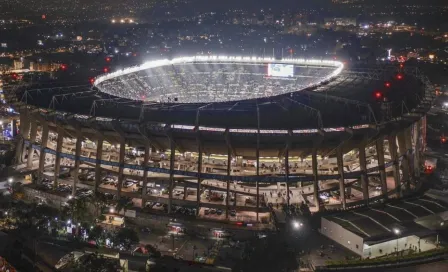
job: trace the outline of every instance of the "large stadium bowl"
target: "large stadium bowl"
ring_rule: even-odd
[[[32,108],[48,122],[74,128],[81,127],[94,138],[98,131],[110,136],[108,141],[117,142],[125,136],[127,143],[141,147],[148,140],[158,149],[169,149],[174,141],[177,148],[182,151],[197,151],[199,141],[208,154],[227,154],[229,146],[235,155],[254,157],[257,145],[261,156],[281,156],[287,142],[291,156],[305,156],[315,147],[317,138],[320,155],[329,154],[342,143],[348,151],[366,139],[388,134],[400,127],[407,127],[426,113],[428,105],[426,98],[428,85],[413,69],[402,69],[392,66],[374,65],[345,69],[341,62],[322,60],[288,59],[279,60],[268,58],[226,57],[190,57],[153,61],[96,77],[92,84],[88,82],[79,83],[54,81],[34,81],[9,88],[15,97],[18,107]],[[385,96],[380,99],[371,96],[378,90]]]

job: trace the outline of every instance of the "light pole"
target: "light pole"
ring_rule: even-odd
[[[396,243],[397,259],[398,259],[399,252],[398,247],[399,246],[398,242],[401,232],[398,228],[394,228],[393,230],[394,232],[397,236]]]
[[[195,261],[195,250],[197,249],[196,245],[193,245],[193,249],[192,247],[193,251],[193,256],[192,261]]]

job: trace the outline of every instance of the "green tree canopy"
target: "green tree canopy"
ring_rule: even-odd
[[[114,259],[106,258],[102,256],[95,253],[96,254],[87,254],[83,256],[78,260],[74,262],[71,271],[74,272],[111,272],[120,271],[120,264],[118,259]]]
[[[136,231],[132,229],[128,228],[121,228],[116,234],[114,237],[113,241],[115,246],[122,246],[125,250],[130,250],[132,245],[135,244],[139,243],[140,240]]]

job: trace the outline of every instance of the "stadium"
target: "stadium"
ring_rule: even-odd
[[[62,183],[71,185],[73,195],[79,187],[134,199],[135,205],[142,207],[163,205],[168,213],[178,212],[179,207],[192,207],[196,216],[214,219],[262,223],[269,221],[271,208],[280,205],[307,206],[311,212],[327,209],[344,209],[391,197],[399,197],[417,187],[425,141],[425,115],[431,104],[433,90],[427,79],[414,68],[378,65],[346,68],[342,62],[311,59],[285,59],[220,56],[199,56],[152,61],[78,82],[62,82],[54,80],[33,79],[33,75],[24,76],[20,84],[12,81],[5,85],[5,98],[20,114],[20,132],[24,142],[17,150],[17,159],[31,169],[36,168],[41,178],[50,178],[56,188]],[[70,179],[61,178],[62,171],[70,171]],[[45,170],[54,162],[54,174]],[[84,181],[85,174],[92,179]]]

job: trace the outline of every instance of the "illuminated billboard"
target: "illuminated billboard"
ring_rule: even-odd
[[[294,65],[288,64],[278,64],[270,63],[272,64],[268,64],[268,76],[277,77],[293,77],[294,75]]]

